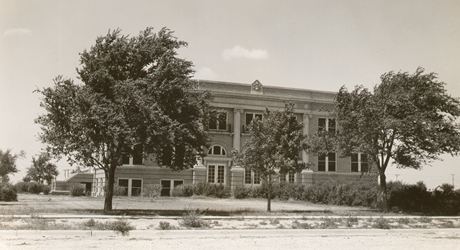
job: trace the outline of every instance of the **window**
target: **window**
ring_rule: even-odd
[[[215,181],[215,165],[209,165],[208,168],[208,183],[214,183]]]
[[[335,119],[318,118],[318,130],[319,132],[323,131],[327,131],[331,133],[335,133],[336,131],[336,123]]]
[[[287,177],[287,181],[290,183],[294,183],[295,181],[295,173],[291,171],[291,172],[288,173]]]
[[[131,182],[131,196],[139,196],[141,195],[142,187],[142,180],[140,179],[132,179]]]
[[[171,196],[173,192],[173,190],[177,188],[179,186],[183,185],[184,181],[182,180],[172,180],[169,179],[165,180],[161,180],[161,196]]]
[[[336,154],[334,153],[329,153],[327,154],[319,154],[318,157],[318,171],[324,172],[327,171],[332,171],[330,172],[336,171]]]
[[[217,183],[224,183],[224,175],[225,171],[224,166],[218,166],[217,179]]]
[[[252,121],[257,119],[260,120],[262,119],[262,114],[260,113],[246,113],[245,118],[246,118],[245,121],[246,126],[250,125]]]
[[[225,112],[217,112],[216,116],[212,116],[210,119],[209,124],[209,129],[212,130],[227,130],[227,113]]]
[[[295,179],[296,175],[294,171],[291,171],[286,174],[282,174],[279,176],[280,182],[295,183]]]
[[[369,170],[368,158],[367,154],[357,153],[351,155],[351,171],[354,172],[368,172]]]
[[[138,144],[134,146],[133,153],[133,165],[142,165],[143,163],[143,146],[140,144]]]
[[[328,171],[336,171],[336,154],[334,153],[328,153]]]
[[[257,185],[261,183],[260,174],[258,172],[252,171],[248,169],[245,169],[245,184],[251,185],[252,184]]]
[[[212,155],[225,156],[226,154],[226,150],[222,147],[218,145],[213,145],[215,146],[211,146],[208,151],[208,155]]]
[[[119,192],[120,192],[119,195],[124,196],[128,196],[129,179],[119,179],[118,181],[118,185],[120,189]]]
[[[139,144],[135,145],[132,152],[132,156],[128,153],[127,152],[123,153],[122,158],[122,164],[125,165],[142,165],[143,163],[143,148],[142,144]]]
[[[122,157],[122,164],[125,165],[129,165],[130,163],[130,158],[129,154],[125,153],[124,153]]]
[[[245,184],[252,184],[252,171],[245,169]]]
[[[208,183],[216,183],[221,184],[225,183],[225,166],[223,165],[208,165]]]

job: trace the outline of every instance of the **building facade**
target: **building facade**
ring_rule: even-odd
[[[126,190],[125,196],[136,196],[141,195],[145,187],[151,184],[160,184],[162,188],[161,195],[170,196],[175,187],[184,184],[208,183],[224,185],[232,189],[238,186],[253,186],[262,184],[257,173],[245,170],[243,166],[235,166],[232,161],[231,153],[232,149],[240,150],[248,138],[248,126],[253,119],[261,118],[265,109],[274,110],[283,110],[286,103],[293,103],[296,116],[303,122],[303,131],[304,135],[313,134],[320,130],[335,131],[337,124],[331,114],[335,92],[330,92],[268,86],[264,86],[257,80],[250,84],[246,84],[212,81],[199,81],[199,88],[211,92],[211,106],[215,108],[217,114],[216,118],[211,120],[209,126],[209,133],[211,142],[206,155],[203,159],[199,159],[193,168],[177,172],[157,165],[157,163],[148,157],[143,156],[141,151],[132,157],[125,159],[125,164],[116,169],[115,183]],[[366,155],[357,154],[344,158],[337,153],[331,153],[324,155],[302,152],[302,162],[311,163],[311,168],[298,173],[290,173],[285,176],[280,176],[279,180],[297,184],[312,185],[330,180],[335,181],[341,180],[360,181],[377,181],[376,175],[368,173],[369,163]],[[100,196],[104,194],[105,177],[102,170],[94,170],[92,189],[92,196]]]

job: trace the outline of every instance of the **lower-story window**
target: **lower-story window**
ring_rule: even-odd
[[[295,181],[295,173],[291,171],[291,172],[288,173],[287,177],[287,181],[290,183],[294,183]]]
[[[208,179],[208,183],[216,183],[221,184],[225,183],[225,166],[223,165],[208,165],[208,173],[207,175]]]
[[[119,180],[118,178],[118,185],[119,189],[118,191],[118,195],[125,196],[140,196],[142,192],[142,179],[124,179],[120,178]]]
[[[295,182],[295,178],[296,176],[294,171],[292,171],[288,172],[286,175],[282,175],[278,176],[280,177],[280,182],[296,183]]]
[[[252,171],[248,169],[245,169],[245,180],[244,178],[245,184],[249,185],[253,184],[257,185],[261,183],[260,174],[256,171]]]
[[[184,181],[182,180],[174,180],[168,179],[166,180],[161,180],[161,196],[172,196],[173,194],[174,189],[181,185],[183,185]]]
[[[124,196],[128,196],[129,180],[130,179],[119,179],[118,182],[118,186],[119,190],[117,190],[118,194],[119,195]]]
[[[367,154],[357,153],[355,153],[351,155],[351,171],[354,172],[367,172],[369,171],[368,162],[368,158]]]
[[[327,154],[319,154],[318,157],[318,171],[323,171],[321,172],[328,171],[332,172],[336,171],[336,154],[334,153],[329,153]]]

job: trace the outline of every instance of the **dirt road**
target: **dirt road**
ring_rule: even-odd
[[[110,231],[95,231],[91,233],[87,231],[2,231],[0,235],[0,249],[44,249],[48,250],[55,249],[143,249],[197,249],[201,250],[210,249],[335,249],[343,250],[350,249],[415,249],[419,250],[424,249],[460,249],[460,229],[401,229],[389,230],[367,229],[358,229],[298,230],[284,229],[282,230],[196,230],[162,231],[144,230],[132,231],[128,237],[119,236]]]

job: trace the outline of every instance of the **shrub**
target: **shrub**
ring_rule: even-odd
[[[193,187],[193,192],[195,195],[199,195],[210,196],[220,198],[226,198],[230,197],[231,194],[230,189],[225,186],[221,184],[220,184],[199,183],[195,185]]]
[[[135,228],[132,226],[130,224],[127,220],[121,219],[116,221],[115,221],[108,224],[109,228],[114,231],[121,234],[121,235],[125,236],[129,235],[129,232]]]
[[[319,225],[321,229],[333,229],[337,228],[337,224],[336,224],[334,219],[330,218],[324,218],[324,221]]]
[[[42,192],[43,190],[44,185],[36,182],[30,182],[29,184],[28,182],[28,187],[27,192],[34,194],[38,194]]]
[[[122,187],[115,184],[113,188],[113,189],[114,196],[127,196],[128,194],[128,189],[126,187]],[[144,191],[145,193],[145,189],[144,187]]]
[[[173,226],[168,222],[164,221],[160,221],[159,224],[159,229],[162,230],[170,230],[175,229],[174,226]]]
[[[84,222],[83,225],[86,227],[92,228],[96,226],[96,221],[92,218],[90,219],[89,220]]]
[[[294,229],[310,229],[313,227],[310,224],[305,222],[305,223],[298,222],[296,219],[294,222],[293,220],[291,227]]]
[[[52,188],[48,185],[44,185],[42,191],[45,195],[48,195],[50,193],[51,189]]]
[[[382,217],[380,217],[380,218],[376,220],[374,224],[372,226],[373,228],[382,229],[390,229],[390,226],[388,220]]]
[[[17,201],[17,194],[16,190],[14,186],[10,184],[0,184],[0,201]]]
[[[193,185],[179,185],[173,189],[172,195],[174,196],[183,197],[189,197],[193,195],[194,187]]]
[[[75,184],[70,187],[70,195],[73,196],[84,196],[85,194],[85,187],[84,189],[83,185],[79,184]]]
[[[157,198],[161,195],[161,185],[159,184],[148,184],[144,186],[143,195],[152,199]]]
[[[250,188],[247,188],[243,186],[238,186],[233,190],[233,194],[234,198],[239,199],[241,199],[248,198],[250,194],[251,190]]]
[[[16,187],[17,192],[21,193],[25,193],[28,192],[29,183],[31,182],[19,182],[15,184],[15,189]]]
[[[209,225],[202,219],[201,218],[201,214],[197,211],[199,210],[191,210],[182,216],[182,220],[181,224],[186,227],[197,228],[206,227]]]
[[[388,203],[391,208],[395,210],[400,210],[411,213],[421,213],[431,215],[460,215],[460,193],[454,191],[452,185],[446,184],[437,187],[433,192],[428,191],[423,182],[419,182],[415,185],[403,184],[400,182],[389,182],[388,187],[389,199]]]

